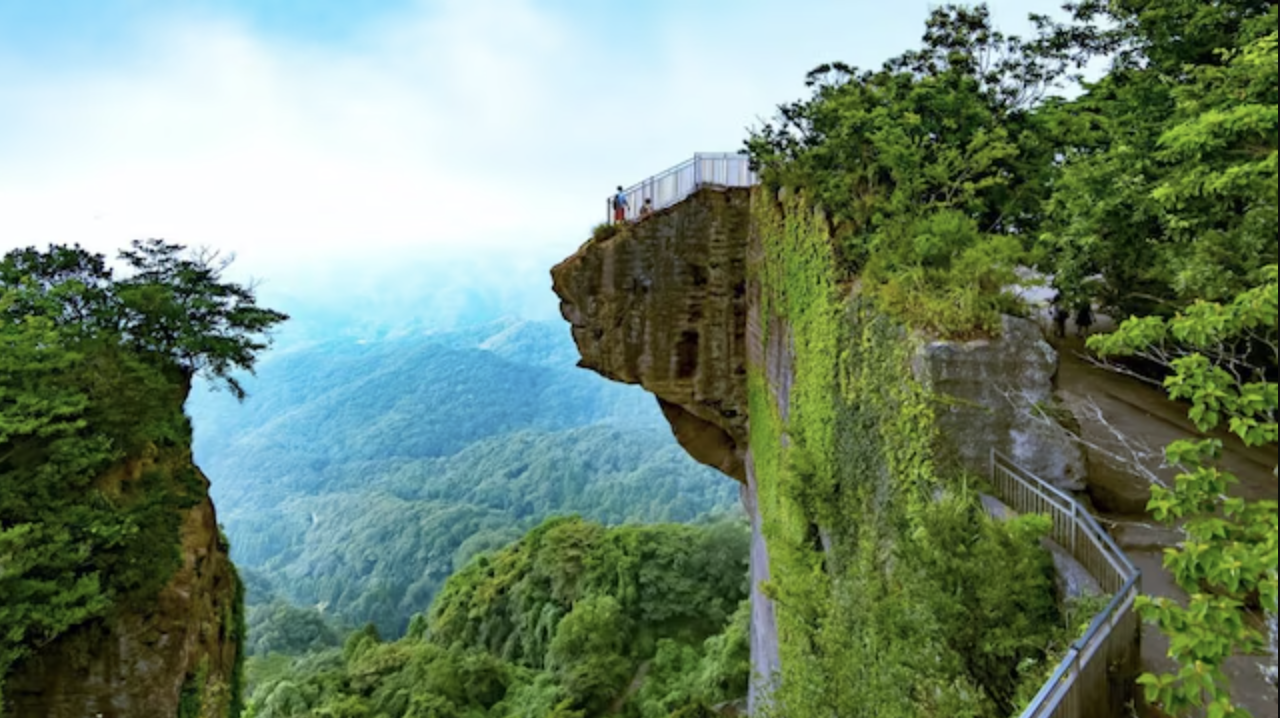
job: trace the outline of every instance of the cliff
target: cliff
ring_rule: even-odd
[[[242,590],[208,495],[208,480],[193,464],[188,446],[157,449],[153,445],[141,455],[120,464],[95,481],[95,489],[106,500],[123,504],[163,500],[171,496],[184,496],[181,502],[170,507],[171,530],[164,531],[176,568],[159,590],[121,599],[103,616],[68,630],[15,667],[4,687],[9,716],[25,718],[143,718],[228,718],[239,714],[239,656],[242,628]],[[122,572],[136,567],[120,566]]]
[[[1080,446],[1051,421],[1028,421],[1026,408],[1055,406],[1055,378],[1058,367],[1057,353],[1044,339],[1039,328],[1032,320],[1004,316],[1000,338],[965,341],[925,341],[917,348],[912,363],[912,373],[930,386],[935,393],[952,398],[938,414],[939,428],[947,440],[943,451],[980,473],[985,472],[989,449],[997,449],[1037,475],[1070,492],[1085,489],[1085,459]]]
[[[592,242],[552,269],[553,286],[582,357],[578,364],[615,381],[639,385],[655,395],[679,442],[696,459],[740,481],[746,481],[746,251],[750,196],[748,189],[704,189],[695,197],[623,229],[606,240]]]
[[[552,270],[553,285],[582,357],[580,365],[613,380],[641,385],[656,396],[678,440],[692,456],[743,483],[742,500],[754,526],[751,558],[753,709],[778,696],[791,707],[844,714],[857,706],[884,705],[884,715],[947,715],[976,700],[983,715],[1010,708],[1009,670],[902,673],[909,664],[965,665],[980,649],[969,642],[973,630],[998,633],[1035,604],[1042,613],[1053,592],[1048,559],[1021,537],[985,522],[960,476],[984,471],[990,448],[1039,461],[1034,468],[1064,487],[1074,487],[1084,474],[1081,453],[1052,429],[1032,430],[1016,420],[1011,398],[1051,402],[1056,356],[1031,323],[1008,317],[1002,336],[974,342],[933,341],[897,324],[860,296],[856,280],[842,275],[825,217],[800,197],[746,189],[703,188],[679,204],[587,244]],[[992,626],[967,625],[933,597],[948,594],[960,605],[997,579],[1018,584],[1004,602],[988,612]],[[1047,631],[1046,613],[1017,629],[1031,636]],[[964,550],[929,538],[949,534],[975,546]],[[945,497],[936,506],[965,507],[947,515],[919,497]],[[919,675],[920,686],[897,684],[891,675]],[[1001,552],[1014,564],[998,576]],[[882,645],[874,655],[862,646]]]

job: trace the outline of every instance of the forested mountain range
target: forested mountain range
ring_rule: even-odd
[[[508,319],[451,331],[369,341],[346,339],[290,348],[266,359],[244,385],[251,396],[244,402],[197,386],[187,404],[193,418],[195,459],[212,480],[212,490],[236,560],[251,577],[250,604],[277,599],[317,607],[346,626],[373,621],[387,636],[401,633],[412,615],[425,609],[444,579],[477,551],[501,547],[550,514],[576,513],[607,523],[634,521],[690,521],[704,513],[736,511],[736,484],[689,459],[675,442],[652,398],[636,388],[615,385],[575,366],[576,352],[563,324]]]

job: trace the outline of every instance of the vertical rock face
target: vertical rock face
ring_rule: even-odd
[[[752,228],[751,191],[743,189],[703,189],[684,201],[605,239],[590,242],[552,270],[553,284],[581,355],[579,364],[615,381],[636,384],[655,394],[679,442],[695,458],[742,482],[742,502],[752,522],[751,573],[753,679],[749,703],[752,711],[767,702],[771,679],[780,667],[776,608],[761,588],[771,577],[769,550],[763,530],[755,458],[764,456],[764,447],[748,447],[747,368],[763,377],[780,421],[787,423],[796,370],[793,331],[775,316],[764,326],[760,282],[747,276],[747,265],[764,261],[759,236]],[[950,452],[976,468],[984,467],[992,445],[1041,474],[1071,488],[1084,477],[1082,455],[1063,433],[1032,425],[1019,416],[1026,404],[1051,403],[1057,357],[1033,324],[1009,317],[1000,340],[964,343],[936,342],[921,349],[911,369],[919,379],[955,399],[938,421]]]
[[[762,520],[757,505],[757,486],[754,468],[748,452],[746,467],[748,479],[742,490],[742,501],[751,522],[752,536],[749,561],[751,586],[750,590],[751,612],[750,650],[753,680],[749,683],[748,712],[753,715],[757,707],[766,702],[771,689],[770,682],[780,671],[777,622],[773,604],[763,591],[763,587],[771,578],[767,543],[763,534]]]
[[[12,702],[12,715],[24,718],[226,718],[231,703],[238,647],[239,583],[219,532],[213,505],[207,495],[208,480],[200,474],[205,490],[202,501],[184,511],[180,532],[181,565],[158,596],[144,605],[119,605],[111,615],[69,631],[17,667],[6,684],[6,698]],[[103,479],[109,482],[136,481],[158,462],[150,459],[130,462]],[[189,450],[171,460],[190,463]]]
[[[964,342],[937,341],[926,345],[916,354],[913,369],[918,379],[949,400],[937,413],[939,429],[946,439],[944,449],[975,472],[986,474],[990,451],[993,447],[1059,488],[1074,491],[1083,490],[1086,473],[1083,451],[1061,427],[1049,420],[1037,420],[1029,414],[1033,407],[1053,407],[1054,376],[1058,367],[1057,353],[1044,339],[1038,326],[1030,320],[1005,316],[999,339]]]
[[[579,364],[615,381],[638,384],[655,395],[679,442],[694,458],[744,483],[741,498],[754,528],[751,548],[752,654],[753,673],[771,677],[778,668],[777,630],[772,604],[761,589],[770,576],[768,551],[762,530],[747,444],[746,369],[749,351],[761,363],[773,357],[778,378],[790,372],[784,349],[776,346],[767,358],[763,346],[749,349],[747,267],[751,190],[706,188],[677,205],[627,227],[608,239],[590,242],[552,270],[553,284],[582,358]],[[768,687],[753,681],[749,705],[757,707]],[[762,332],[751,332],[757,345]]]
[[[747,481],[743,491],[743,503],[752,525],[752,538],[750,558],[751,642],[752,679],[749,684],[748,714],[755,715],[759,709],[768,705],[781,669],[777,616],[773,600],[762,589],[773,578],[769,560],[769,547],[764,534],[763,519],[758,505],[759,483],[756,465],[748,445],[746,465]],[[793,336],[789,326],[771,318],[766,330],[761,298],[762,290],[758,278],[748,278],[749,305],[746,324],[747,362],[749,366],[761,369],[770,390],[769,399],[784,422],[789,419],[791,389],[794,383]],[[758,232],[749,232],[747,249],[749,262],[761,262],[762,249]]]
[[[626,226],[609,239],[590,242],[552,270],[553,284],[582,358],[579,364],[618,382],[638,384],[655,395],[680,444],[697,460],[745,482],[746,418],[746,358],[745,343],[746,285],[745,266],[750,190],[704,188],[678,205]]]

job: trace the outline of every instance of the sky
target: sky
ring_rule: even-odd
[[[914,0],[653,0],[643,3],[557,0],[0,0],[0,249],[73,242],[110,256],[134,238],[158,238],[235,254],[229,278],[258,281],[261,301],[297,315],[413,318],[462,312],[463,296],[482,295],[483,311],[546,317],[556,309],[547,270],[578,247],[605,216],[605,199],[614,185],[630,185],[702,151],[735,151],[778,104],[805,97],[804,73],[833,59],[868,68],[917,44],[931,3]],[[988,4],[1002,29],[1025,33],[1027,12],[1054,12],[1057,0],[997,0]]]

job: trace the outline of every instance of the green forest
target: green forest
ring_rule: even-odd
[[[331,633],[324,637],[332,647],[295,657],[279,653],[250,661],[251,694],[247,715],[259,718],[298,716],[357,716],[581,718],[609,714],[647,718],[712,715],[712,708],[744,697],[749,674],[747,559],[749,531],[740,521],[722,521],[697,525],[662,524],[608,528],[575,517],[546,520],[512,545],[480,556],[450,578],[428,612],[414,616],[405,638],[387,643],[372,624],[350,633],[340,647]],[[292,618],[298,636],[317,632],[301,614]]]

